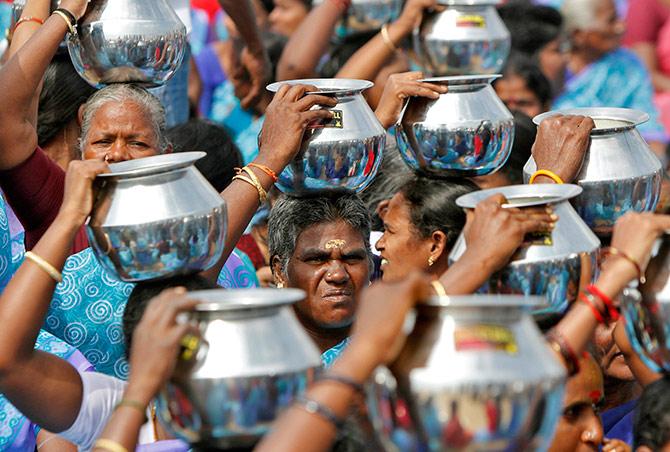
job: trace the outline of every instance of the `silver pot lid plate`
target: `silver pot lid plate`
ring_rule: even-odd
[[[490,74],[488,75],[476,75],[454,76],[431,77],[418,80],[420,82],[443,84],[450,86],[452,86],[486,85],[503,76],[500,74]]]
[[[502,206],[519,208],[537,206],[548,204],[554,204],[568,200],[577,196],[582,193],[583,189],[577,185],[569,184],[535,184],[531,185],[516,185],[476,191],[459,197],[455,202],[458,206],[463,208],[474,209],[478,203],[496,194],[503,194],[509,202]]]
[[[289,305],[304,299],[306,295],[303,290],[290,288],[282,289],[263,288],[261,289],[216,289],[187,292],[189,297],[201,301],[194,309],[198,312],[225,312],[271,308]]]
[[[309,92],[306,94],[327,94],[342,95],[352,93],[359,93],[374,86],[373,82],[365,80],[337,78],[326,78],[324,79],[305,79],[289,80],[272,83],[266,87],[267,90],[276,93],[283,84],[296,85],[300,84],[316,86],[319,91]]]
[[[109,165],[110,173],[100,174],[96,177],[103,178],[121,177],[125,178],[144,176],[161,173],[181,168],[188,167],[198,160],[206,156],[206,152],[186,152],[182,153],[177,153],[165,154],[126,161],[117,163],[113,163]]]
[[[543,113],[533,118],[533,122],[538,125],[545,119],[557,115],[578,115],[591,117],[594,120],[596,127],[592,130],[591,135],[602,135],[615,133],[631,129],[649,120],[649,114],[638,110],[623,108],[599,108],[576,108],[553,111]]]
[[[439,5],[454,6],[494,6],[504,3],[500,0],[438,0],[437,3]]]

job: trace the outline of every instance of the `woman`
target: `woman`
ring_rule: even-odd
[[[312,0],[275,0],[273,8],[268,16],[272,31],[286,37],[290,37],[300,25],[307,16],[311,8],[312,4]]]
[[[503,70],[503,77],[494,81],[494,89],[500,98],[510,110],[522,112],[531,118],[549,110],[552,98],[551,87],[550,83],[535,63],[527,57],[518,53],[512,53]]]
[[[650,115],[651,120],[639,126],[641,132],[659,157],[665,160],[665,145],[667,141],[667,135],[658,120],[658,112],[652,100],[653,91],[649,74],[640,60],[630,51],[620,48],[621,38],[624,31],[624,24],[618,17],[613,0],[565,0],[561,10],[564,15],[566,29],[570,36],[572,47],[568,66],[564,91],[554,100],[553,109],[559,109],[581,107],[617,107],[638,109]]]
[[[356,300],[361,290],[369,284],[370,268],[370,221],[366,207],[355,194],[329,197],[305,198],[281,197],[271,209],[268,228],[268,243],[274,280],[277,287],[294,287],[304,290],[308,296],[294,306],[298,319],[321,351],[324,365],[330,366],[347,344],[350,330],[356,308]]]

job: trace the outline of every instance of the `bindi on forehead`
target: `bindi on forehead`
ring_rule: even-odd
[[[343,249],[347,244],[348,243],[344,240],[340,239],[332,239],[328,241],[327,241],[324,246],[326,250],[339,249]]]

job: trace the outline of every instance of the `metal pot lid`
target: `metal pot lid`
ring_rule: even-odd
[[[438,0],[437,3],[438,5],[457,6],[495,6],[499,4],[504,3],[500,0]]]
[[[272,92],[276,93],[282,85],[287,84],[291,85],[302,84],[311,85],[317,87],[318,91],[307,92],[307,94],[341,94],[355,92],[359,92],[370,88],[374,86],[373,82],[365,80],[337,78],[323,78],[321,79],[303,79],[282,81],[273,83],[267,86],[266,89]]]
[[[558,114],[567,115],[577,115],[588,116],[592,118],[597,126],[592,130],[591,135],[601,135],[613,133],[631,129],[649,120],[649,115],[643,111],[625,108],[597,107],[591,108],[576,108],[552,111],[541,114],[533,118],[533,122],[538,125],[545,119]]]
[[[134,177],[160,173],[180,168],[188,167],[198,160],[206,156],[206,152],[186,152],[182,153],[176,153],[166,154],[125,161],[123,162],[109,164],[110,173],[99,174],[97,177],[105,178],[116,177]]]
[[[188,292],[188,297],[202,302],[195,307],[195,311],[202,312],[222,312],[258,309],[288,305],[304,299],[306,296],[305,292],[299,289],[282,289],[261,288],[257,289],[238,289],[234,290],[224,289],[217,289]]]
[[[489,84],[503,75],[501,74],[492,74],[488,75],[478,75],[456,76],[446,76],[425,78],[418,80],[419,82],[436,83],[444,83],[450,86],[468,85]]]
[[[470,307],[477,308],[485,307],[496,308],[500,307],[505,308],[515,307],[522,308],[536,308],[546,306],[547,302],[545,297],[540,296],[507,295],[493,294],[485,295],[442,296],[436,296],[432,297],[423,304],[438,307],[445,307],[466,308]]]
[[[534,184],[530,185],[515,185],[476,191],[462,196],[457,199],[456,203],[459,207],[471,209],[475,208],[478,203],[495,194],[503,194],[509,202],[502,206],[518,208],[554,204],[559,202],[566,201],[582,193],[583,189],[577,185],[569,184]]]

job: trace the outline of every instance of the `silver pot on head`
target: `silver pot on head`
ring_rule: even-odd
[[[435,76],[492,74],[500,72],[503,67],[511,49],[511,39],[510,34],[495,8],[497,0],[439,0],[436,11],[425,15],[420,27],[414,30],[413,37],[414,50],[424,71]]]
[[[468,177],[491,174],[503,166],[510,154],[514,138],[514,121],[512,115],[496,94],[490,83],[500,75],[492,76],[471,76],[430,78],[423,81],[448,86],[448,92],[439,96],[437,100],[421,97],[413,97],[409,99],[396,126],[396,138],[400,152],[406,162],[413,170],[440,176]]]
[[[94,254],[105,269],[123,281],[134,282],[198,272],[212,267],[222,255],[226,229],[226,206],[222,198],[193,165],[196,161],[206,155],[202,151],[163,155],[110,164],[110,173],[98,175],[96,182],[98,186],[97,196],[87,227],[87,232]]]
[[[383,25],[394,21],[399,17],[403,4],[403,0],[352,0],[349,7],[336,27],[336,34],[341,38],[358,34],[376,31],[381,29]],[[320,5],[325,0],[313,0],[313,7]]]
[[[305,133],[301,147],[296,157],[279,176],[278,189],[287,194],[303,194],[321,191],[335,191],[342,190],[359,192],[363,190],[372,182],[381,163],[386,136],[385,131],[362,95],[363,91],[373,86],[373,82],[351,79],[307,79],[277,82],[268,86],[268,90],[276,92],[282,84],[304,84],[316,86],[318,90],[310,94],[326,95],[335,97],[339,103],[335,107],[327,108],[336,114],[333,119],[309,125]]]
[[[113,83],[137,83],[148,87],[161,86],[171,78],[182,63],[187,43],[186,29],[174,10],[166,0],[91,0],[85,14],[79,22],[77,35],[70,35],[68,39],[68,50],[74,66],[77,71],[88,83],[97,88]]]
[[[547,345],[528,312],[544,301],[538,298],[514,296],[475,296],[433,298],[426,305],[417,305],[414,325],[398,359],[387,368],[378,368],[368,388],[368,406],[373,424],[386,449],[392,451],[426,451],[543,450],[549,443],[561,412],[565,371]]]
[[[304,292],[294,289],[249,289],[245,290],[218,290],[191,292],[189,297],[203,301],[187,318],[196,326],[200,337],[190,337],[171,378],[157,398],[157,414],[162,423],[177,437],[189,443],[197,450],[217,450],[253,446],[269,429],[281,410],[291,405],[295,397],[303,393],[321,368],[320,353],[295,316],[290,305],[304,298]]]
[[[533,121],[539,125],[544,119],[556,114],[577,115],[590,116],[594,121],[596,126],[591,133],[591,142],[582,167],[575,180],[576,184],[583,188],[583,193],[572,200],[573,206],[591,229],[600,237],[609,237],[617,219],[629,211],[654,211],[659,200],[662,180],[662,165],[635,127],[649,120],[649,115],[640,111],[620,108],[576,108],[545,113],[535,117]],[[537,168],[532,156],[524,168],[524,179],[527,181]]]
[[[581,193],[581,188],[575,185],[534,184],[502,187],[474,192],[457,198],[457,205],[467,209],[474,209],[478,203],[497,193],[503,194],[507,200],[505,207],[523,208],[530,207],[551,206],[559,219],[551,232],[541,233],[526,237],[526,241],[517,251],[507,266],[493,275],[481,290],[483,293],[502,294],[539,295],[546,297],[548,307],[539,312],[547,314],[564,312],[570,303],[576,300],[580,289],[593,282],[596,272],[600,242],[577,214],[568,201]],[[467,245],[464,237],[461,233],[449,256],[451,262],[457,261],[466,250]]]

